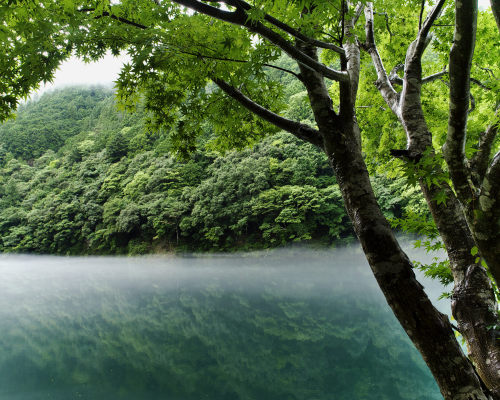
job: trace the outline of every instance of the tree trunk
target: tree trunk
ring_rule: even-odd
[[[352,146],[346,144],[343,139],[354,134],[335,132],[324,145],[342,193],[346,208],[375,277],[389,305],[402,326],[425,360],[440,388],[442,395],[446,400],[477,399],[489,399],[481,387],[481,383],[469,361],[459,346],[447,317],[434,308],[414,274],[411,263],[406,255],[401,249],[378,205],[371,187],[367,170],[360,152],[352,152]]]
[[[362,154],[358,127],[355,116],[355,89],[345,82],[340,85],[343,100],[340,116],[335,113],[324,81],[321,75],[299,64],[301,76],[308,92],[316,122],[323,140],[323,148],[335,173],[342,194],[346,209],[373,273],[387,301],[403,328],[423,357],[440,388],[443,397],[447,400],[491,400],[483,390],[481,382],[472,365],[458,344],[447,316],[440,313],[432,304],[414,274],[411,262],[396,240],[390,226],[381,211],[372,189],[367,169]],[[355,79],[359,64],[359,53],[346,44],[346,59],[342,60],[342,67],[349,71],[350,76]],[[297,46],[312,58],[317,59],[315,47],[298,42]]]

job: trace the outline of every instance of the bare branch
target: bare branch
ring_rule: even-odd
[[[389,76],[389,78],[392,84],[401,85],[403,85],[403,79],[397,75],[397,71],[396,68],[404,68],[404,64],[398,64],[391,72]],[[428,76],[422,79],[421,83],[422,85],[438,80],[444,76],[448,74],[448,72],[444,70],[437,73]],[[478,84],[485,88],[487,87],[483,85],[480,82],[476,80]],[[472,82],[472,77],[471,80]]]
[[[346,72],[334,70],[308,56],[279,34],[259,22],[252,21],[248,18],[248,14],[243,9],[239,8],[235,11],[227,11],[208,5],[196,0],[172,0],[175,2],[192,9],[198,12],[215,18],[220,20],[245,27],[250,31],[258,34],[280,48],[292,58],[306,67],[318,73],[327,78],[337,81],[347,81],[349,78]]]
[[[450,79],[450,107],[447,138],[444,148],[444,155],[450,171],[450,175],[459,198],[463,204],[469,204],[475,195],[475,189],[469,173],[465,155],[465,148],[467,124],[467,118],[469,110],[470,94],[470,74],[475,42],[477,23],[477,1],[471,0],[463,0],[456,4],[456,16],[454,40],[450,53],[449,75]]]
[[[396,115],[399,115],[399,96],[393,87],[390,81],[375,43],[373,23],[374,23],[373,10],[373,3],[367,3],[364,10],[365,16],[365,20],[366,42],[364,46],[365,50],[370,54],[377,73],[377,80],[375,83],[378,89],[382,95],[385,101],[391,109]]]
[[[299,138],[322,148],[323,142],[321,137],[319,131],[301,123],[287,119],[263,107],[246,96],[240,91],[223,80],[215,77],[211,77],[212,81],[223,91],[229,96],[238,102],[248,110],[279,128],[289,132]]]

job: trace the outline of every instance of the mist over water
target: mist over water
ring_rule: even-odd
[[[0,256],[0,399],[274,399],[440,399],[439,392],[424,364],[397,323],[378,288],[360,249],[355,247],[317,251],[295,248],[252,253],[221,255],[154,256],[133,258],[90,257]],[[444,290],[434,283],[423,282],[431,290],[430,297],[435,300]],[[426,255],[415,253],[410,256],[424,262]],[[439,302],[439,309],[448,313],[447,302]]]

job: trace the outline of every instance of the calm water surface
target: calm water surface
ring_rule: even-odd
[[[273,400],[442,399],[431,375],[388,309],[359,250],[351,249],[321,251],[295,249],[238,255],[125,258],[68,258],[0,255],[0,400],[77,399],[154,399]],[[442,292],[437,284],[424,283],[431,289],[433,299]],[[447,312],[447,303],[441,302],[438,307]]]

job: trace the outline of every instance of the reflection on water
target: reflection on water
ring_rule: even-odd
[[[349,399],[441,399],[430,374],[385,304],[358,249],[319,252],[292,250],[229,256],[123,258],[68,258],[17,256],[0,256],[0,399],[98,399],[214,399],[290,400]]]

